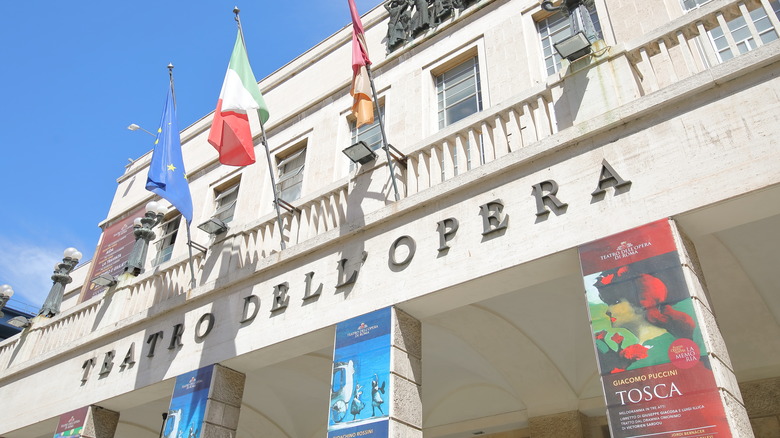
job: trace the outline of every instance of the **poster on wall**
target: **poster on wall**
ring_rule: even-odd
[[[669,221],[662,220],[581,246],[579,251],[593,334],[606,401],[611,432],[613,438],[731,437],[725,413],[687,286]]]
[[[60,416],[56,432],[55,433],[54,438],[68,437],[71,438],[81,438],[88,411],[88,407],[84,407],[77,410],[66,413]]]
[[[115,277],[123,272],[125,264],[129,258],[135,242],[135,237],[133,231],[133,222],[135,218],[143,216],[145,212],[145,205],[130,214],[126,218],[112,224],[103,231],[102,238],[95,252],[89,274],[82,290],[79,302],[85,301],[104,292],[106,287],[93,284],[91,280],[103,274],[109,274]]]
[[[201,438],[202,431],[214,366],[210,365],[200,369],[183,374],[177,377],[165,424],[163,428],[162,438]]]
[[[391,316],[391,308],[385,308],[338,324],[336,330],[328,428],[328,438],[342,438],[359,436],[369,438],[388,438],[388,428],[390,389],[390,358],[391,342],[390,338]]]

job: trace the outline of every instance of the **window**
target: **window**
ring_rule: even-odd
[[[718,56],[721,61],[725,61],[730,59],[739,54],[743,54],[757,48],[757,44],[751,31],[747,24],[744,16],[740,15],[727,23],[727,27],[734,41],[739,52],[738,54],[734,54],[728,42],[722,26],[712,29],[709,33]],[[764,44],[776,40],[778,36],[764,8],[759,6],[759,7],[749,12],[749,16],[755,27],[761,40]],[[780,16],[780,2],[775,0],[770,3],[773,9],[772,13]]]
[[[482,110],[482,102],[478,60],[476,56],[435,77],[438,106],[438,126],[442,128],[452,124],[470,115]]]
[[[176,215],[176,216],[162,223],[156,233],[159,238],[154,244],[157,250],[157,254],[152,262],[153,267],[159,265],[171,259],[173,247],[176,240],[178,230],[180,225],[181,215]]]
[[[570,17],[561,12],[557,12],[552,15],[538,22],[537,25],[541,41],[544,60],[547,75],[551,75],[559,71],[561,67],[561,57],[554,48],[554,44],[572,35],[572,30]],[[602,39],[602,31],[595,7],[589,7],[588,11],[596,33],[596,39]]]
[[[712,0],[681,0],[683,9],[686,12],[700,7],[705,4],[710,2]]]
[[[351,136],[351,145],[361,141],[365,142],[369,146],[371,150],[375,151],[382,147],[382,139],[381,130],[379,122],[379,117],[375,107],[374,112],[374,122],[370,124],[365,124],[358,127],[356,125],[356,120],[353,119],[349,121]],[[384,118],[384,107],[380,105],[380,113]]]
[[[284,201],[290,202],[300,198],[306,154],[306,148],[304,147],[284,158],[280,160],[277,166],[278,170],[279,178],[277,182],[277,189],[279,198]]]
[[[233,219],[237,199],[239,184],[237,183],[221,191],[217,191],[215,200],[216,206],[215,212],[213,217],[220,219],[222,222],[227,223]]]

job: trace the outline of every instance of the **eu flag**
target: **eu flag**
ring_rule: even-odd
[[[146,185],[146,189],[169,201],[179,211],[189,224],[192,219],[193,205],[183,162],[179,131],[177,125],[172,85],[168,93],[150,164]]]

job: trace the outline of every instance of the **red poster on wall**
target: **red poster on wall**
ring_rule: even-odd
[[[79,302],[85,301],[105,291],[105,287],[94,285],[91,280],[103,274],[117,276],[123,272],[125,263],[129,259],[135,240],[133,229],[133,221],[145,213],[145,207],[141,207],[130,214],[126,218],[112,224],[105,229],[93,259],[89,274],[83,288]]]
[[[581,246],[579,250],[594,339],[607,406],[611,433],[614,438],[732,437],[697,319],[669,222],[662,220]]]
[[[60,416],[54,438],[79,438],[81,437],[89,407],[84,407],[77,410],[66,413]]]

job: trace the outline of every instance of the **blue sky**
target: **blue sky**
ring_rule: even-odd
[[[100,235],[99,223],[105,219],[116,188],[116,179],[121,176],[129,158],[136,159],[151,149],[153,138],[140,131],[133,132],[126,129],[133,122],[153,132],[159,122],[168,83],[167,63],[173,63],[178,107],[178,124],[182,129],[214,110],[236,34],[233,7],[239,5],[250,60],[256,77],[261,79],[350,23],[347,0],[287,0],[238,3],[234,0],[197,0],[110,2],[44,0],[32,3],[7,1],[0,5],[0,82],[4,104],[0,117],[0,137],[4,152],[0,164],[0,202],[0,284],[10,284],[16,292],[9,306],[37,311],[50,289],[52,269],[66,247],[77,247],[84,255],[84,261],[92,258]],[[355,0],[361,15],[378,5],[381,0]],[[345,77],[351,74],[351,65],[344,65]]]

